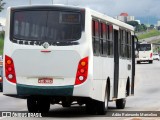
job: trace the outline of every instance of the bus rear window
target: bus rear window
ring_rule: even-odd
[[[151,49],[151,44],[140,44],[138,49],[140,50],[138,51],[150,51]]]
[[[29,41],[35,41],[52,42],[56,43],[57,42],[71,42],[79,40],[81,38],[82,26],[81,13],[79,12],[70,12],[52,11],[48,11],[32,10],[34,11],[28,10],[25,11],[14,11],[12,17],[12,23],[11,37],[12,41],[13,39]]]

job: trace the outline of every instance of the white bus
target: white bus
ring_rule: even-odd
[[[137,64],[140,64],[142,62],[149,62],[151,65],[153,62],[153,51],[152,44],[144,42],[143,42],[139,44],[138,47],[138,53],[136,57]]]
[[[105,114],[107,110],[109,101],[116,101],[117,108],[122,109],[125,107],[126,97],[134,93],[135,60],[134,55],[134,28],[129,25],[105,15],[92,10],[88,8],[84,8],[59,5],[53,5],[49,6],[28,6],[8,8],[4,49],[4,68],[3,91],[4,95],[16,97],[26,97],[28,110],[30,112],[48,112],[50,108],[50,104],[62,104],[63,107],[68,107],[76,102],[80,105],[86,105],[87,112],[93,114]]]

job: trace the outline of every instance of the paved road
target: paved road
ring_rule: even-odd
[[[123,111],[156,111],[160,111],[160,61],[154,61],[154,63],[152,64],[147,64],[145,63],[136,65],[136,79],[135,92],[135,96],[128,97],[126,107]],[[79,120],[83,119],[88,120],[107,120],[105,119],[114,120],[129,120],[156,120],[160,119],[160,118],[137,118],[137,119],[130,117],[124,117],[126,118],[120,117],[108,117],[109,115],[107,114],[103,116],[91,116],[86,114],[85,111],[85,107],[80,107],[74,106],[71,108],[62,108],[62,107],[58,105],[54,105],[53,107],[52,105],[50,112],[52,116],[47,118],[48,119],[57,119],[64,120],[66,119]],[[13,98],[7,97],[0,94],[0,111],[25,111],[27,110],[26,105],[26,100],[24,100]],[[123,110],[117,110],[115,107],[115,103],[113,103],[115,102],[109,103],[109,108],[108,113],[111,113],[111,111],[121,111]],[[0,118],[0,119],[7,120],[20,120],[21,118]],[[41,120],[45,120],[46,118],[38,118],[39,119]],[[30,119],[30,120],[35,119],[37,119],[37,118],[30,118]],[[23,120],[27,119],[28,120],[29,118],[22,118],[25,119]]]

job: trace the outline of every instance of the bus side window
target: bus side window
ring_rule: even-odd
[[[127,54],[128,51],[128,43],[127,45],[128,41],[127,35],[125,30],[120,29],[120,57],[124,58],[128,58],[127,57],[128,52]]]
[[[129,32],[125,31],[125,49],[126,53],[125,51],[125,57],[128,58],[129,58],[129,50],[128,37],[128,33]]]
[[[110,55],[113,56],[113,27],[114,26],[110,25]]]
[[[129,32],[128,35],[128,40],[129,52],[129,59],[131,59],[131,53],[132,55],[131,47],[132,43],[130,42],[132,41],[131,32]]]
[[[108,51],[107,55],[109,56],[112,56],[113,54],[113,26],[111,25],[107,25],[108,30],[107,28],[108,33],[107,44],[107,50],[108,48],[107,53]]]
[[[125,34],[125,46],[126,52],[125,53],[125,57],[130,59],[131,57],[131,33],[126,31]]]
[[[123,30],[123,34],[122,45],[122,56],[124,59],[126,55],[125,52],[126,54],[125,47],[125,30]]]
[[[105,23],[101,23],[100,26],[101,24],[100,29],[101,27],[101,30],[100,34],[101,32],[100,37],[100,50],[101,56],[105,57],[106,55],[107,57],[107,45],[106,47],[107,43],[106,45],[107,41],[107,32],[106,34],[107,30],[107,27]]]
[[[92,38],[93,50],[94,56],[99,56],[99,52],[100,48],[99,49],[100,45],[99,32],[99,21],[93,20],[92,21]]]
[[[123,52],[122,48],[124,47],[122,45],[123,33],[121,29],[119,30],[120,36],[120,57],[123,57],[122,52],[123,54],[122,50]]]

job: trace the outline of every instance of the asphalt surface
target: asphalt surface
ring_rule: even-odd
[[[75,105],[70,108],[64,108],[59,105],[52,105],[50,111],[50,115],[49,117],[35,118],[24,118],[22,119],[32,120],[39,119],[37,120],[53,119],[66,120],[64,119],[81,120],[81,119],[88,120],[160,120],[160,117],[111,117],[113,113],[118,113],[122,111],[125,112],[133,113],[139,111],[148,111],[152,112],[156,111],[160,111],[160,61],[154,61],[153,64],[144,63],[136,65],[136,74],[135,91],[135,95],[127,98],[126,108],[122,110],[117,110],[114,102],[109,103],[109,107],[108,112],[107,114],[103,116],[93,115],[89,115],[85,113],[85,107],[83,106],[80,107]],[[1,93],[0,94],[0,111],[27,111],[26,102],[26,100],[22,99],[13,98],[5,96]],[[5,120],[21,120],[22,118],[20,117],[11,118],[7,117],[1,117],[0,119]]]

